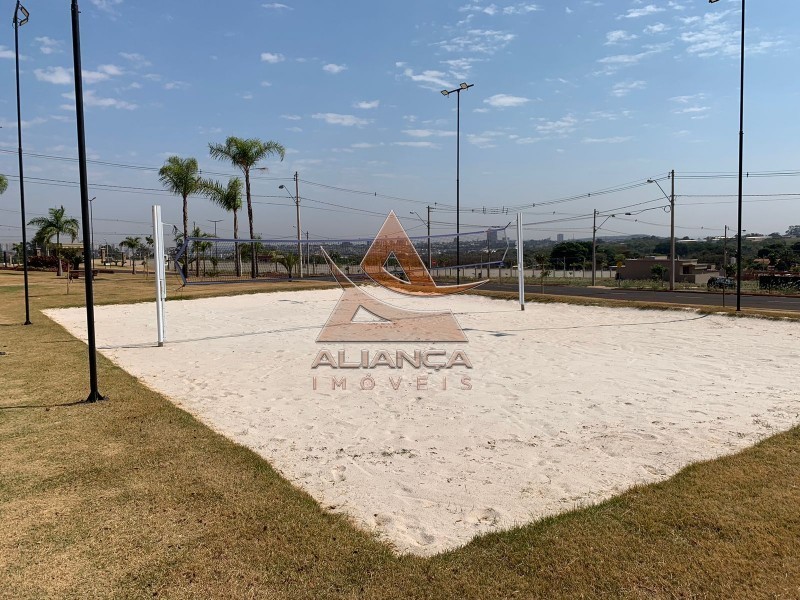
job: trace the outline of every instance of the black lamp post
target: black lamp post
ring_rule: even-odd
[[[743,123],[745,67],[745,0],[742,0],[741,17],[741,40],[740,63],[740,99],[739,122],[739,162],[738,185],[738,225],[737,248],[737,277],[736,310],[741,312],[741,288],[742,266],[742,220],[743,176]],[[709,0],[709,3],[714,3],[719,0]]]
[[[453,90],[442,90],[441,93],[446,97],[453,93],[457,93],[457,166],[456,189],[457,202],[456,203],[456,224],[457,228],[456,245],[457,284],[460,284],[460,180],[460,93],[474,86],[474,84],[469,84],[462,82],[459,87]]]
[[[16,86],[18,141],[19,178],[22,230],[22,247],[24,282],[25,310],[26,314],[25,325],[30,325],[29,288],[28,271],[26,221],[24,190],[22,135],[20,100],[19,51],[19,27],[27,23],[29,19],[29,13],[17,0],[13,21],[15,33]],[[20,12],[24,16],[20,20]]]
[[[73,54],[78,151],[79,167],[84,261],[87,266],[84,279],[85,285],[87,320],[87,334],[89,351],[90,393],[85,401],[90,403],[106,399],[99,391],[98,387],[93,297],[93,278],[91,265],[91,240],[90,223],[91,219],[88,189],[87,162],[85,138],[84,106],[83,99],[79,20],[79,10],[77,0],[71,0]]]

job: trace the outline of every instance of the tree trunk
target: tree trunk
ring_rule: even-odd
[[[183,267],[184,278],[188,273],[188,212],[188,196],[184,195],[183,198],[183,236],[184,244],[187,244],[187,249],[184,254]]]
[[[57,276],[60,277],[64,274],[63,273],[61,262],[60,234],[57,231],[57,245],[56,243],[57,248],[56,252],[57,262]]]
[[[133,252],[132,255],[131,259],[132,269],[132,274],[134,275],[136,274],[135,267],[135,263],[136,259],[135,252]]]
[[[249,168],[245,168],[244,171],[245,177],[246,195],[250,238],[251,240],[255,239],[251,194],[251,190],[249,172]],[[251,278],[257,278],[257,252],[253,246],[251,253]]]
[[[241,262],[240,249],[238,244],[235,244],[235,271],[237,277],[241,277],[241,273],[242,267]],[[233,210],[233,215],[234,239],[238,239],[238,217],[237,210]]]

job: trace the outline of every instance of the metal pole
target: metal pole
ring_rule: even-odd
[[[456,216],[457,224],[456,250],[457,278],[457,284],[460,284],[460,91],[460,87],[457,91],[457,177],[456,181],[457,201],[457,211]]]
[[[299,277],[303,279],[303,258],[301,237],[300,218],[300,209],[299,186],[298,172],[295,172],[294,177],[296,189],[295,199],[296,203],[297,236],[298,253],[299,261]]]
[[[675,172],[673,169],[670,174],[671,182],[670,210],[671,230],[671,253],[670,276],[670,291],[674,291],[675,281],[676,250],[675,247],[675,222],[674,218],[675,200]]]
[[[596,235],[597,227],[596,225],[597,209],[594,209],[593,214],[593,226],[592,249],[592,268],[591,283],[594,287],[596,280]]]
[[[427,233],[428,237],[427,242],[428,267],[429,271],[432,269],[431,250],[431,240],[430,236],[431,234],[430,230],[431,216],[431,207],[429,204],[427,207]]]
[[[745,48],[745,0],[742,0],[741,46],[740,87],[740,120],[739,143],[739,163],[738,186],[738,227],[737,250],[737,295],[736,302],[737,306],[736,310],[741,312],[741,293],[742,261],[742,219],[743,175],[743,141],[744,133],[743,129],[744,121],[743,113],[744,107]]]
[[[24,189],[23,159],[20,90],[19,57],[19,28],[21,25],[19,21],[19,12],[21,8],[25,11],[26,17],[24,23],[28,20],[27,13],[17,0],[14,16],[15,42],[16,77],[17,109],[19,177],[22,232],[22,249],[24,284],[25,310],[26,315],[24,325],[28,325],[32,324],[30,317],[29,288],[29,278],[28,273],[26,219]]]
[[[727,280],[727,233],[728,227],[726,224],[724,227],[724,234],[723,257],[723,278]],[[725,281],[723,281],[722,292],[722,306],[725,307],[726,305],[725,294],[726,290]]]
[[[94,251],[95,245],[94,247],[93,220],[93,202],[97,197],[93,197],[89,199],[90,215],[91,237],[91,245],[92,265],[92,269],[94,264]]]
[[[517,213],[517,256],[518,278],[518,287],[520,307],[523,312],[525,309],[525,292],[524,269],[523,235],[522,218],[522,213]]]
[[[91,238],[88,224],[90,219],[85,139],[85,130],[80,46],[79,11],[77,0],[72,0],[71,8],[76,109],[80,183],[81,206],[84,254],[84,261],[86,265],[90,265],[91,256],[90,252]],[[93,281],[92,270],[89,266],[85,271],[85,284],[90,376],[90,393],[85,402],[93,402],[105,399],[98,391],[93,296]]]

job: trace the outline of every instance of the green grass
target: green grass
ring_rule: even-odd
[[[283,479],[261,457],[213,432],[101,356],[98,361],[102,391],[112,397],[107,403],[68,405],[86,396],[86,346],[39,312],[44,308],[81,305],[82,285],[70,287],[48,274],[32,274],[32,326],[20,326],[24,314],[21,292],[0,294],[0,368],[0,582],[1,598],[424,598],[797,598],[800,592],[800,429],[777,435],[737,455],[688,467],[664,483],[635,488],[603,504],[476,539],[466,547],[431,558],[400,557],[341,516],[326,512],[312,498]],[[152,280],[118,274],[97,281],[97,302],[143,301],[152,298]],[[260,284],[184,290],[183,298],[275,289]],[[16,277],[0,272],[0,290],[19,287]]]

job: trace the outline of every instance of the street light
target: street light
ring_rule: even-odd
[[[30,325],[29,290],[28,273],[26,220],[24,190],[22,135],[20,99],[19,52],[19,27],[27,23],[29,19],[29,12],[17,1],[13,21],[15,33],[16,86],[18,137],[18,151],[20,198],[22,227],[22,243],[25,307],[26,316],[24,325]],[[22,12],[23,18],[18,18]]]
[[[675,173],[673,169],[669,174],[672,184],[671,190],[672,194],[668,196],[657,180],[652,179],[648,179],[646,183],[655,183],[659,188],[664,196],[670,203],[670,236],[671,240],[670,247],[670,283],[669,287],[670,291],[674,291],[675,279],[675,232],[674,209],[675,198],[674,189],[674,181]]]
[[[293,197],[284,184],[279,185],[279,189],[285,190],[288,195],[295,201],[296,205],[297,233],[297,245],[299,261],[299,275],[301,279],[303,276],[303,260],[301,236],[300,217],[300,209],[298,179],[298,173],[296,172],[294,176],[296,187],[296,195]]]
[[[607,215],[605,219],[601,222],[599,226],[596,223],[598,213],[597,209],[594,209],[593,214],[593,227],[592,250],[592,271],[591,282],[594,287],[596,280],[596,233],[598,229],[602,228],[603,224],[609,219],[618,216],[615,214]],[[631,215],[632,213],[626,211],[625,215]]]
[[[474,86],[474,84],[469,84],[462,82],[459,87],[453,90],[441,90],[442,95],[446,97],[453,93],[457,93],[457,166],[456,189],[457,200],[456,205],[456,227],[457,225],[456,248],[457,278],[457,284],[460,284],[460,204],[460,112],[460,93]]]
[[[422,222],[427,224],[427,259],[428,263],[427,265],[429,272],[432,266],[431,261],[431,248],[430,215],[431,207],[427,205],[427,215],[428,217],[427,222],[415,211],[411,211],[410,214],[416,215]]]
[[[740,95],[739,118],[739,162],[738,185],[738,225],[737,248],[737,305],[736,310],[741,311],[742,244],[742,239],[743,171],[743,126],[745,67],[745,9],[746,1],[742,0],[741,15],[741,39],[740,62]],[[709,0],[709,3],[714,3],[719,0]]]

